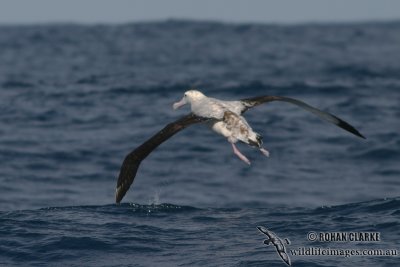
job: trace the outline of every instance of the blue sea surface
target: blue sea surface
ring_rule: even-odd
[[[262,225],[290,243],[286,248],[293,266],[399,266],[400,233],[400,22],[376,23],[277,25],[251,24],[229,24],[170,20],[170,21],[116,25],[91,25],[59,24],[0,26],[0,266],[286,266],[273,246],[262,244],[266,237],[255,228]],[[245,115],[254,130],[263,135],[265,147],[271,152],[267,159],[258,150],[239,144],[239,149],[252,161],[249,167],[235,156],[229,143],[203,125],[192,126],[179,133],[155,150],[141,165],[134,183],[120,205],[114,204],[116,182],[122,161],[128,153],[166,125],[189,112],[188,106],[174,112],[172,105],[190,88],[197,88],[209,96],[229,100],[265,95],[279,95],[297,98],[340,117],[356,127],[367,139],[358,138],[288,103],[274,102],[249,110]],[[395,256],[358,256],[294,255],[303,248],[350,250],[398,250]],[[308,239],[310,233],[371,232],[380,234],[380,241],[362,241],[322,242]]]

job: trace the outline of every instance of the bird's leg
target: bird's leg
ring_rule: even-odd
[[[260,147],[259,150],[267,157],[269,157],[270,154],[269,151],[262,147]]]
[[[251,164],[249,160],[248,161],[247,157],[242,154],[238,149],[234,143],[230,143],[232,144],[233,151],[235,155],[236,155],[243,161],[249,165]]]

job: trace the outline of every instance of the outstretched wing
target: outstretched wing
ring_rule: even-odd
[[[291,266],[291,262],[290,258],[286,252],[278,252],[279,255],[284,262],[289,266]]]
[[[290,103],[300,107],[314,114],[320,118],[331,123],[336,125],[341,128],[359,137],[366,139],[360,132],[351,125],[343,120],[332,114],[322,111],[303,102],[299,100],[287,97],[277,96],[260,96],[262,97],[257,97],[240,100],[243,106],[241,113],[245,112],[249,109],[253,107],[257,106],[261,104],[273,101],[281,101]]]
[[[271,237],[269,233],[269,230],[262,226],[257,226],[257,229],[262,233],[268,236],[269,237]]]
[[[134,180],[138,169],[142,161],[156,148],[162,143],[167,140],[175,134],[185,128],[193,124],[203,122],[209,119],[197,116],[191,113],[167,125],[160,131],[153,136],[126,156],[121,167],[120,173],[118,178],[116,190],[116,202],[119,203],[129,189]]]

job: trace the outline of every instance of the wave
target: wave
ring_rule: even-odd
[[[124,203],[120,204],[92,205],[70,206],[47,207],[38,209],[9,211],[0,211],[0,215],[11,214],[13,213],[18,214],[40,212],[68,212],[72,211],[81,212],[93,212],[116,213],[125,213],[125,212],[142,214],[145,213],[184,213],[208,211],[219,212],[240,212],[246,210],[270,210],[275,215],[281,214],[282,215],[306,213],[311,215],[312,214],[333,213],[338,212],[342,213],[357,212],[388,212],[386,211],[400,212],[400,196],[398,197],[378,199],[369,201],[350,203],[346,204],[329,206],[323,206],[315,208],[295,207],[278,207],[270,206],[261,208],[258,204],[254,207],[223,207],[219,208],[205,207],[198,207],[173,204],[169,203],[153,204]]]
[[[38,211],[89,211],[112,212],[119,213],[128,211],[135,213],[147,213],[164,212],[168,213],[183,212],[189,212],[202,210],[203,209],[190,206],[186,206],[176,205],[168,203],[154,204],[149,204],[125,203],[120,204],[94,205],[73,206],[57,207],[48,207],[35,210]]]
[[[134,203],[53,207],[31,210],[0,212],[0,232],[2,239],[0,250],[0,263],[11,266],[20,264],[26,266],[28,262],[43,266],[50,261],[55,265],[81,265],[84,257],[86,266],[131,266],[133,262],[153,266],[158,262],[174,264],[178,263],[201,262],[207,265],[215,264],[215,255],[210,253],[210,248],[228,255],[223,257],[221,266],[228,261],[234,265],[238,255],[243,262],[261,257],[264,263],[271,260],[265,252],[266,247],[261,246],[263,238],[255,227],[262,224],[283,237],[287,237],[297,245],[309,245],[305,238],[308,231],[380,231],[383,239],[380,243],[390,248],[397,242],[399,223],[397,218],[400,213],[400,197],[395,197],[341,205],[312,208],[279,207],[213,208],[205,208],[172,204],[167,203],[146,205]],[[373,243],[370,247],[375,248]],[[335,259],[331,259],[336,264]]]
[[[325,206],[317,208],[313,212],[317,214],[320,213],[334,212],[347,213],[353,212],[352,213],[356,212],[377,213],[384,213],[388,211],[393,211],[395,212],[400,210],[400,197],[396,197],[392,198],[386,198],[373,200],[369,201],[352,203],[340,205],[332,206]]]

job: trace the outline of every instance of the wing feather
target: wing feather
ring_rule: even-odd
[[[303,102],[299,100],[293,98],[278,96],[261,96],[259,97],[250,98],[241,100],[243,107],[241,114],[245,112],[251,108],[257,106],[261,104],[273,101],[281,101],[290,103],[300,107],[314,114],[320,118],[333,124],[359,137],[366,139],[357,129],[348,123],[334,115],[327,112],[322,111]]]
[[[155,149],[161,144],[178,132],[191,125],[194,124],[206,121],[208,119],[206,118],[199,117],[191,113],[167,125],[161,130],[149,139],[126,156],[121,167],[117,183],[116,192],[116,202],[119,203],[129,189],[134,180],[138,169],[142,161]]]

